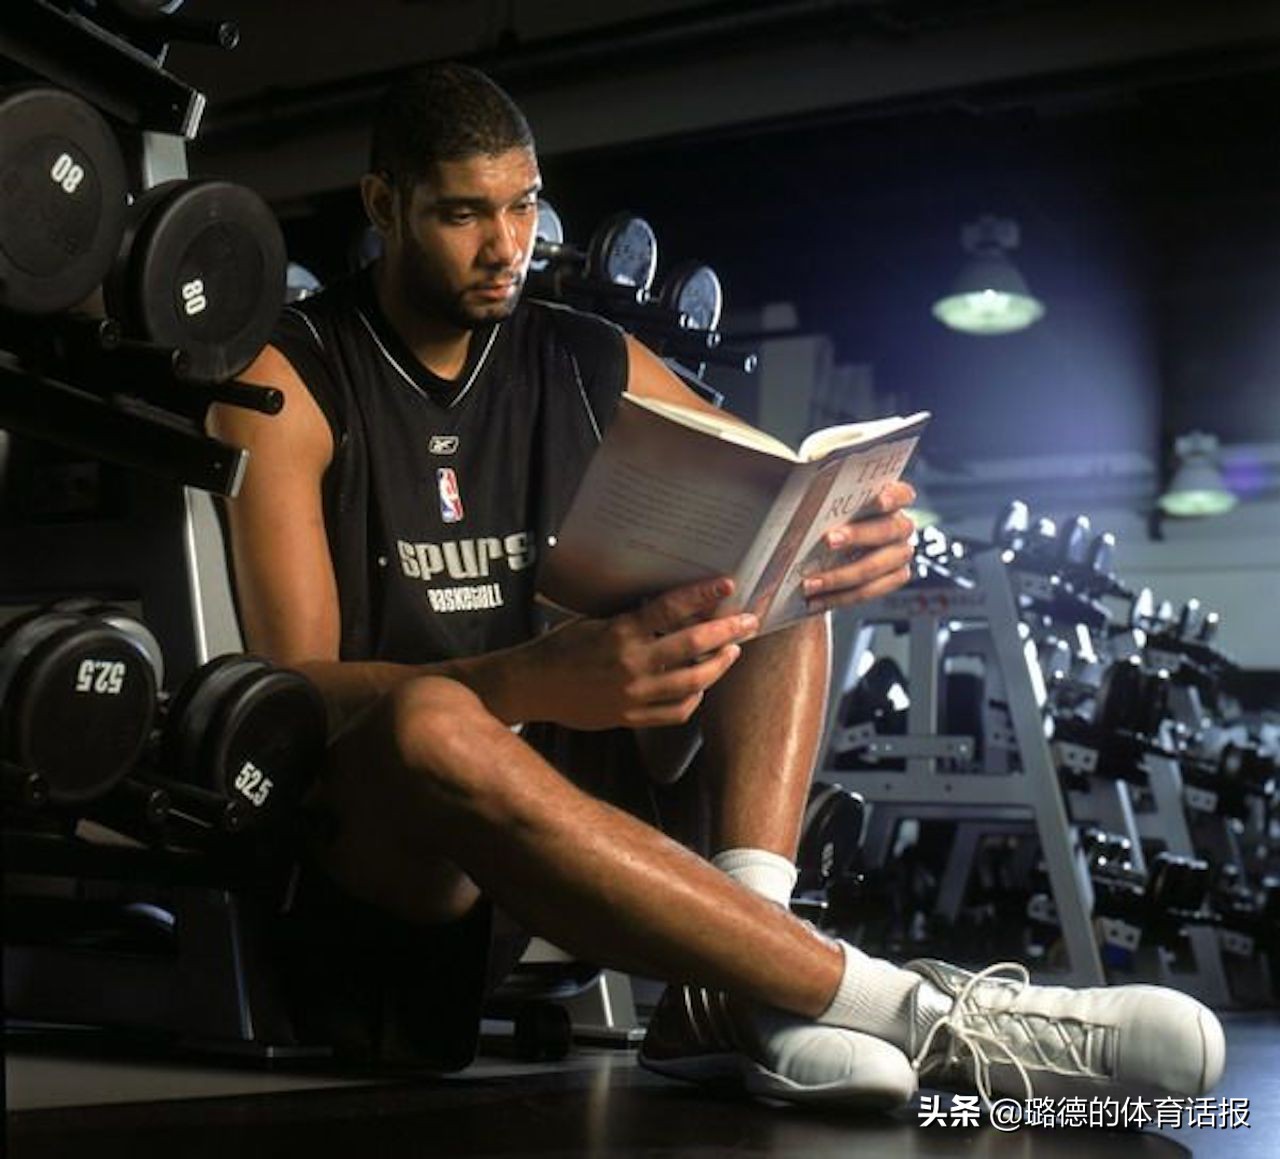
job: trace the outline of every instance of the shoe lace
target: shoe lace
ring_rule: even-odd
[[[992,1102],[990,1071],[991,1065],[1006,1062],[1012,1066],[1022,1082],[1027,1101],[1034,1097],[1034,1089],[1027,1066],[1010,1044],[1011,1039],[1030,1045],[1034,1055],[1031,1065],[1061,1075],[1093,1074],[1078,1043],[1061,1020],[1049,1020],[1037,1015],[1007,1010],[992,1011],[984,1006],[977,989],[983,982],[994,982],[1011,987],[1015,996],[1030,984],[1030,973],[1020,963],[1004,962],[995,964],[971,976],[957,994],[950,1010],[931,1026],[913,1060],[917,1073],[930,1053],[939,1034],[945,1029],[950,1035],[946,1066],[958,1061],[959,1047],[967,1050],[973,1061],[974,1080],[979,1094],[988,1110]],[[1065,1050],[1070,1064],[1064,1067],[1050,1057],[1042,1043],[1043,1032],[1050,1027]],[[1010,1023],[1016,1024],[1022,1033],[1015,1037],[1008,1032]],[[997,1021],[1005,1024],[1002,1033],[996,1033],[992,1027]]]

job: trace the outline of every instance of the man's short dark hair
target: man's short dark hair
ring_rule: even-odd
[[[374,122],[370,162],[370,172],[388,174],[401,189],[407,191],[426,176],[438,162],[456,160],[478,155],[494,155],[516,148],[534,148],[534,137],[522,112],[507,93],[480,70],[457,63],[433,63],[407,71],[394,82],[381,99]]]

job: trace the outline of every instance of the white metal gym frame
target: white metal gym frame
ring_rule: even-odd
[[[879,758],[905,758],[905,773],[871,767],[852,770],[825,768],[820,775],[861,793],[872,806],[867,841],[867,863],[879,867],[889,860],[898,823],[905,818],[952,820],[958,824],[935,905],[936,913],[954,920],[960,911],[981,841],[988,836],[1036,830],[1051,885],[1052,899],[1041,899],[1040,911],[1060,925],[1069,960],[1065,978],[1076,984],[1105,983],[1099,939],[1137,949],[1140,932],[1118,921],[1093,921],[1094,892],[1078,835],[1091,824],[1130,839],[1133,869],[1145,874],[1144,839],[1178,856],[1198,856],[1186,811],[1196,803],[1175,758],[1149,752],[1141,761],[1146,784],[1136,808],[1134,788],[1122,780],[1090,776],[1086,789],[1062,792],[1056,768],[1059,760],[1044,730],[1037,676],[1027,658],[1014,593],[1022,583],[995,551],[972,556],[973,587],[914,586],[866,606],[844,679],[848,686],[877,623],[909,622],[908,735],[867,738],[865,726],[832,729],[827,760],[851,750]],[[939,757],[970,761],[974,738],[939,735],[938,683],[945,629],[977,639],[976,648],[1007,702],[1007,718],[989,722],[983,770],[959,773],[938,770]],[[1217,1007],[1233,1004],[1225,961],[1239,963],[1232,976],[1249,998],[1270,1000],[1266,963],[1246,935],[1195,923],[1185,929],[1190,968],[1180,969],[1171,952],[1155,949],[1156,980],[1173,985]],[[1209,809],[1199,821],[1200,845],[1210,844],[1218,864],[1244,865],[1232,822]]]
[[[1024,652],[1019,619],[1008,570],[995,551],[972,556],[974,586],[915,585],[858,608],[862,623],[909,622],[908,682],[910,699],[906,735],[877,738],[874,756],[905,758],[905,770],[823,768],[818,775],[860,793],[871,806],[866,851],[868,865],[885,865],[900,820],[908,818],[983,822],[976,828],[961,829],[962,838],[972,853],[979,830],[1030,822],[1038,835],[1068,958],[1068,969],[1055,976],[1076,985],[1105,985],[1105,974],[1092,927],[1093,890],[1075,829],[1068,816],[1050,747],[1044,733],[1039,700]],[[938,686],[942,657],[942,628],[952,623],[985,627],[1009,709],[1021,772],[952,772],[938,769],[939,759],[971,759],[974,738],[940,735]],[[834,730],[826,761],[851,747],[843,729]],[[948,882],[948,900],[958,907],[966,880]]]

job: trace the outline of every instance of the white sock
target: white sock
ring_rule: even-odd
[[[781,855],[757,848],[734,848],[720,851],[711,858],[711,864],[748,889],[784,908],[788,907],[798,874],[794,863]]]
[[[890,1042],[908,1052],[918,1044],[930,1025],[950,1008],[951,1001],[928,984],[921,987],[922,976],[893,965],[885,960],[873,958],[847,943],[839,941],[845,959],[843,976],[829,1007],[818,1018],[819,1022],[867,1032]],[[919,987],[919,995],[914,1005],[912,999]]]

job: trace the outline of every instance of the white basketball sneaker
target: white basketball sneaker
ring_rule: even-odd
[[[1027,969],[1015,963],[1001,963],[975,974],[937,960],[917,960],[904,966],[927,980],[915,991],[911,1051],[923,1085],[978,1090],[988,1101],[994,1096],[1195,1096],[1207,1092],[1219,1081],[1225,1064],[1225,1039],[1219,1019],[1205,1006],[1183,993],[1157,986],[1141,985],[1078,989],[1030,984]]]
[[[729,1000],[723,993],[698,987],[669,985],[656,1007],[639,1054],[639,1065],[665,1076],[725,1089],[744,1090],[757,1098],[871,1111],[896,1109],[909,1101],[917,1091],[916,1075],[906,1055],[894,1045],[867,1034],[819,1024],[770,1008]]]

